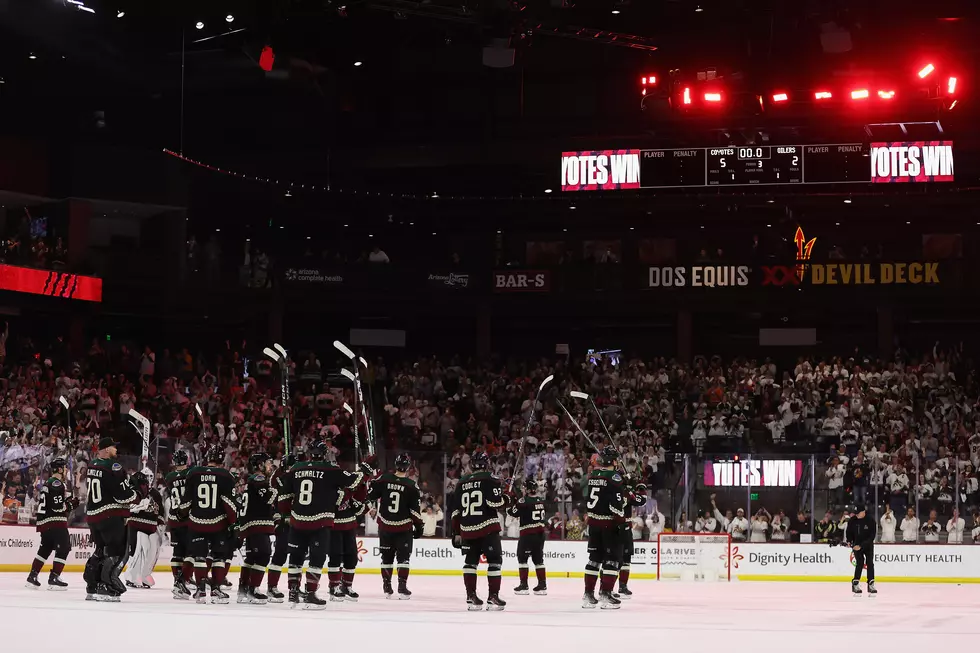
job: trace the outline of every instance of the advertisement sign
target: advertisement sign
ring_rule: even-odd
[[[838,581],[851,579],[854,567],[853,554],[847,547],[829,547],[824,544],[766,543],[732,542],[730,559],[722,553],[722,565],[730,565],[733,580],[748,581]],[[980,545],[878,544],[875,549],[876,580],[887,582],[941,582],[980,583]],[[463,556],[447,539],[427,538],[413,541],[412,574],[433,575],[461,575]],[[40,542],[40,536],[32,527],[0,526],[0,572],[28,573]],[[548,540],[545,544],[544,557],[549,577],[581,577],[588,561],[587,542]],[[632,562],[634,579],[655,578],[658,556],[657,542],[635,541]],[[69,529],[72,549],[66,568],[66,572],[80,572],[95,549],[87,529]],[[358,573],[380,573],[380,541],[375,537],[358,537]],[[502,541],[504,575],[517,576],[517,540],[507,539]],[[168,542],[160,548],[156,573],[168,573],[172,549]],[[232,563],[232,571],[239,572],[242,561],[237,550]],[[664,556],[673,555],[665,544]]]
[[[750,266],[718,265],[697,265],[693,266],[672,266],[650,267],[648,273],[647,286],[651,288],[714,288],[745,287],[749,286],[751,270]]]
[[[640,149],[632,150],[600,150],[563,153],[561,167],[561,187],[563,191],[584,191],[602,189],[640,189]]]
[[[761,266],[762,286],[777,286],[809,284],[814,286],[827,285],[936,285],[940,283],[939,262],[882,262],[880,263],[810,263],[799,266]]]
[[[797,487],[802,474],[803,462],[796,460],[753,460],[704,462],[704,487]]]
[[[550,290],[551,284],[551,272],[546,270],[506,270],[493,272],[493,291],[498,292],[546,292]]]
[[[450,272],[448,273],[430,273],[426,276],[429,287],[436,289],[468,289],[470,286],[470,274],[461,274]]]
[[[913,142],[888,142],[872,143],[870,149],[871,177],[872,183],[950,182],[954,181],[954,162],[952,141],[917,141]]]
[[[0,264],[0,290],[14,291],[60,298],[98,302],[102,302],[102,279],[59,271],[45,270]]]
[[[292,285],[322,285],[335,286],[344,284],[344,278],[342,273],[325,270],[315,266],[310,266],[305,266],[290,267],[285,269],[283,276],[285,283]]]

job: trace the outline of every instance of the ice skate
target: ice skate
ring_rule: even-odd
[[[48,577],[47,588],[50,591],[67,591],[68,584],[62,580],[59,575],[52,573]]]
[[[284,594],[274,587],[268,587],[267,590],[268,603],[283,603],[285,599]]]
[[[489,611],[503,611],[506,606],[506,602],[500,598],[498,594],[490,594],[486,602],[488,612]]]
[[[397,600],[411,600],[412,592],[407,589],[407,585],[403,583],[399,583],[397,593]]]
[[[528,595],[530,591],[529,587],[526,583],[522,583],[514,588],[514,595]]]
[[[617,596],[622,600],[627,600],[631,598],[633,594],[626,585],[621,584],[619,588]]]
[[[874,580],[869,580],[867,584],[867,590],[869,598],[873,598],[877,595],[877,591],[876,586]]]
[[[303,601],[303,609],[308,610],[325,610],[327,601],[318,597],[315,591],[307,591]]]
[[[230,596],[223,590],[223,584],[219,584],[218,586],[212,588],[211,595],[211,604],[228,604],[230,600]]]
[[[207,595],[207,590],[205,585],[202,584],[197,586],[196,590],[193,596],[194,601],[199,604],[206,604],[208,596]]]
[[[477,595],[475,592],[467,593],[466,603],[469,611],[482,611],[483,602]]]
[[[29,574],[29,575],[26,581],[25,587],[29,589],[39,589],[41,585],[38,579],[38,574],[33,572]]]
[[[548,592],[547,591],[547,585],[542,582],[536,585],[532,590],[534,595],[542,596],[546,596]]]
[[[390,579],[383,582],[383,592],[386,599],[391,599],[395,598]]]
[[[269,597],[266,595],[261,593],[255,588],[249,588],[247,595],[247,603],[254,605],[266,605],[269,601]]]
[[[582,608],[587,609],[594,609],[598,605],[598,601],[595,596],[594,591],[587,591],[583,595],[582,604]]]
[[[600,609],[607,610],[619,609],[621,605],[621,600],[610,591],[600,591],[599,600],[600,598]]]
[[[191,597],[191,592],[184,582],[181,580],[175,580],[172,590],[173,598],[179,600],[189,600]]]
[[[860,584],[858,580],[852,580],[852,594],[857,597],[863,593],[860,587]]]

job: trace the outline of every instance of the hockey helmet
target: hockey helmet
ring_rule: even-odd
[[[213,445],[207,450],[205,458],[207,463],[217,464],[221,464],[224,462],[225,454],[221,447],[216,445]]]
[[[187,452],[183,450],[175,450],[172,455],[172,464],[175,466],[186,466],[189,462],[189,458]]]
[[[328,450],[328,445],[326,441],[321,439],[316,439],[310,446],[309,451],[311,459],[316,460],[325,460]]]
[[[470,463],[473,470],[485,470],[489,468],[490,462],[489,458],[485,452],[479,451],[471,455]]]
[[[525,492],[529,494],[533,494],[537,492],[538,488],[538,484],[536,480],[532,478],[528,478],[524,481],[523,485]]]
[[[250,456],[248,464],[251,470],[256,471],[260,469],[270,458],[269,454],[262,452],[258,453],[255,453]]]
[[[305,461],[306,458],[305,453],[300,451],[301,452],[296,452],[286,455],[284,459],[283,464],[286,469],[290,468],[298,462]]]
[[[412,464],[412,460],[408,453],[399,453],[395,459],[395,467],[396,471],[401,472],[407,472],[411,468]]]
[[[50,471],[53,473],[60,473],[64,471],[67,465],[67,460],[63,457],[55,457],[50,463]]]
[[[603,466],[613,466],[619,458],[619,452],[612,446],[607,444],[600,453],[600,461]]]

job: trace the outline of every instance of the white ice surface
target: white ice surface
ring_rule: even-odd
[[[2,651],[105,653],[116,650],[170,653],[183,650],[250,653],[340,651],[347,653],[483,652],[604,653],[612,650],[702,652],[736,649],[785,650],[801,653],[841,650],[888,651],[969,650],[980,634],[980,585],[882,584],[878,598],[852,597],[847,583],[661,583],[637,580],[630,584],[635,596],[618,611],[581,610],[582,579],[550,579],[548,597],[512,595],[516,579],[505,576],[502,595],[509,602],[505,612],[466,612],[461,577],[414,576],[409,582],[414,595],[411,601],[392,601],[382,598],[379,575],[358,575],[355,586],[362,596],[358,604],[328,604],[326,611],[289,610],[288,605],[203,605],[171,599],[168,577],[157,574],[158,586],[150,590],[130,590],[118,604],[85,602],[80,574],[65,574],[70,590],[62,593],[25,589],[23,574],[0,573],[0,615],[3,621]],[[760,631],[770,638],[775,631],[783,633],[780,640],[758,639]],[[487,579],[480,577],[479,593],[485,599]]]

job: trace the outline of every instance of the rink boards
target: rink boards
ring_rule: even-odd
[[[732,580],[751,581],[837,581],[850,578],[853,572],[853,561],[850,549],[817,544],[732,543],[730,564]],[[980,582],[980,545],[879,545],[875,549],[876,574],[879,581],[967,583]],[[461,553],[447,539],[427,538],[414,542],[411,564],[412,574],[456,575],[461,573],[463,562]],[[28,572],[39,545],[40,535],[31,526],[0,526],[0,572]],[[545,543],[545,563],[550,577],[580,577],[587,561],[586,543],[582,541],[564,541],[550,540]],[[657,543],[636,541],[632,561],[632,576],[638,578],[657,578]],[[72,548],[66,571],[82,571],[85,562],[94,550],[87,529],[70,529]],[[377,537],[362,537],[357,539],[359,548],[358,572],[377,573],[380,569],[380,553]],[[503,540],[504,575],[517,575],[516,540]],[[168,571],[172,549],[168,542],[161,547],[157,571]],[[232,564],[233,570],[241,564],[241,554],[236,550]]]

